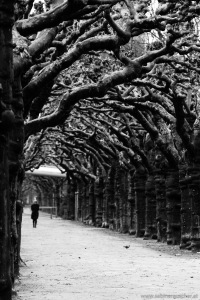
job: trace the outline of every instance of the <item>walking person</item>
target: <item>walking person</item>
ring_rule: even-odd
[[[33,221],[33,228],[36,228],[37,224],[37,220],[39,216],[39,203],[38,205],[37,200],[34,200],[33,204],[31,205],[31,209],[32,213],[31,214],[31,218]]]

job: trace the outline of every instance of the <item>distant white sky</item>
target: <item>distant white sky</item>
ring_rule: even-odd
[[[35,0],[34,3],[36,3],[40,1],[44,3],[45,3],[44,0]]]
[[[37,3],[41,1],[43,3],[45,3],[44,0],[35,0],[34,3]],[[32,13],[34,9],[32,7],[31,13]],[[45,10],[45,7],[44,8]]]

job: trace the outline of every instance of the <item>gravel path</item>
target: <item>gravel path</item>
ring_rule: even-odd
[[[155,241],[145,241],[125,234],[121,234],[104,229],[87,226],[77,222],[53,218],[44,213],[40,213],[37,228],[32,228],[29,208],[25,208],[23,216],[21,257],[25,263],[21,266],[19,279],[16,283],[15,289],[17,293],[13,300],[117,300],[126,299],[130,300],[149,299],[200,299],[200,253],[195,254],[179,250],[178,246],[174,247],[160,244]],[[131,246],[126,248],[123,246]]]

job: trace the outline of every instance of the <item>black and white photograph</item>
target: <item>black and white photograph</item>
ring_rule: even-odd
[[[0,0],[0,300],[149,300],[190,299],[200,300],[200,74],[200,0]]]

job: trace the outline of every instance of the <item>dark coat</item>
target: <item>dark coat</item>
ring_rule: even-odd
[[[31,219],[36,220],[38,219],[39,215],[39,204],[35,203],[31,205],[32,214],[31,215]]]

